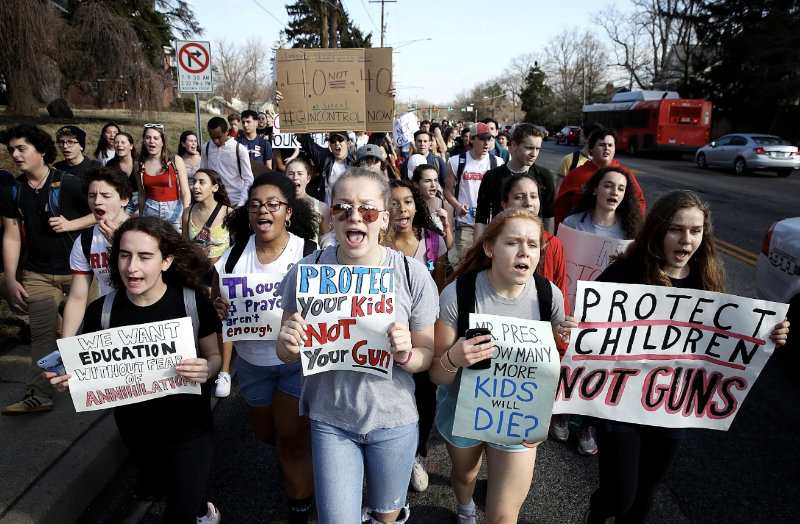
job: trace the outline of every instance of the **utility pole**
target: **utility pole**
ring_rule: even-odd
[[[321,42],[322,48],[329,48],[329,39],[328,16],[328,7],[324,1],[321,6],[321,21],[322,25],[321,38]]]
[[[332,0],[332,8],[330,27],[330,33],[329,44],[331,48],[337,48],[338,46],[338,0]]]
[[[386,26],[385,25],[385,3],[396,3],[398,0],[369,0],[369,3],[381,3],[381,31],[380,48],[384,47],[385,31]]]

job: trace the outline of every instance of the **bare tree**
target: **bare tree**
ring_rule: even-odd
[[[524,53],[513,58],[502,74],[502,83],[507,86],[511,93],[509,103],[512,113],[512,119],[516,121],[522,114],[520,107],[520,93],[525,89],[527,76],[531,68],[535,64],[541,60],[536,53]]]
[[[269,48],[265,48],[257,38],[252,38],[242,44],[235,44],[226,39],[219,40],[215,46],[215,64],[214,68],[217,84],[217,91],[229,102],[236,98],[247,102],[249,106],[265,101],[274,95],[274,88],[270,80],[269,59]]]

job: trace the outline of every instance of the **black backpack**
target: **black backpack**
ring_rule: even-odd
[[[458,198],[461,178],[466,165],[467,157],[470,151],[466,151],[458,156],[458,164],[455,183],[454,192],[455,197]],[[496,168],[498,164],[497,162],[497,158],[494,154],[490,152],[489,154],[490,160],[490,170]]]

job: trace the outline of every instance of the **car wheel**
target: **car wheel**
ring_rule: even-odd
[[[734,163],[734,172],[738,175],[742,175],[746,173],[747,169],[746,164],[743,158],[737,158]]]
[[[696,162],[698,167],[702,169],[704,169],[708,168],[706,157],[704,153],[699,153],[696,158]]]
[[[777,175],[780,177],[786,177],[790,175],[793,170],[794,169],[788,168],[784,168],[786,169],[780,169],[776,170]]]

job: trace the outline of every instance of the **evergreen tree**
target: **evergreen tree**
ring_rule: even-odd
[[[323,48],[323,41],[327,42],[327,38],[323,38],[323,31],[327,31],[331,6],[321,0],[298,0],[294,3],[285,6],[290,19],[287,29],[282,32],[290,40],[293,48]],[[365,35],[350,19],[341,1],[338,5],[338,15],[337,36],[339,47],[344,48],[363,48],[372,46],[371,42],[372,32]],[[323,15],[327,12],[328,18]]]
[[[537,61],[530,69],[525,79],[525,86],[519,94],[522,109],[525,113],[524,121],[540,125],[545,122],[549,122],[551,114],[552,89],[545,83],[546,75],[540,68]]]

